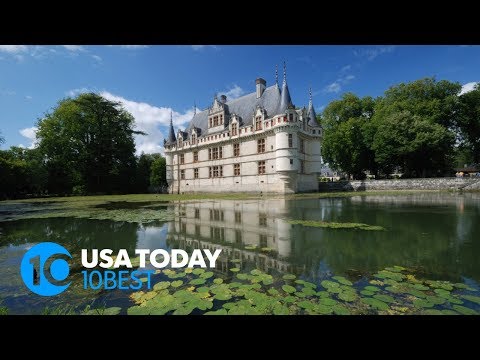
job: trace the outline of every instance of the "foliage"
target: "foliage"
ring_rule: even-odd
[[[158,156],[153,162],[151,166],[150,181],[151,185],[156,188],[159,189],[163,188],[167,186],[166,177],[166,161],[164,157]]]
[[[474,90],[463,94],[460,97],[460,111],[457,121],[459,132],[460,148],[464,151],[466,156],[470,163],[480,164],[480,87],[478,83]],[[462,168],[464,163],[463,162],[461,166]]]

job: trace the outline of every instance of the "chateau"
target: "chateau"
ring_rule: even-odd
[[[297,108],[293,105],[286,80],[286,71],[284,65],[284,77],[281,89],[278,84],[278,74],[274,86],[267,87],[264,78],[256,79],[256,91],[229,101],[225,95],[215,96],[211,107],[195,114],[185,131],[180,130],[175,134],[171,120],[168,138],[164,142],[169,193],[216,192],[251,192],[292,193],[318,190],[318,177],[321,171],[321,158],[320,145],[322,130],[316,119],[311,92],[308,108]]]

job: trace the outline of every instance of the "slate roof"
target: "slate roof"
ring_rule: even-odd
[[[255,109],[259,106],[265,109],[269,118],[282,112],[280,109],[281,95],[279,87],[276,84],[267,88],[259,99],[256,98],[256,92],[254,92],[232,100],[227,99],[226,106],[226,111],[228,115],[235,114],[240,117],[241,117],[243,126],[251,125]],[[208,109],[196,114],[190,122],[186,130],[189,134],[193,126],[201,129],[201,137],[206,135],[208,128]]]

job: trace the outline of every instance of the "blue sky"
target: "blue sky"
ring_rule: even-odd
[[[340,98],[344,92],[351,91],[360,96],[379,96],[389,87],[395,84],[431,76],[461,83],[467,89],[472,89],[474,83],[479,81],[480,46],[328,46],[240,46],[236,45],[198,46],[97,46],[80,45],[47,46],[0,45],[0,130],[6,141],[1,148],[5,149],[13,145],[34,146],[36,121],[53,108],[60,99],[87,91],[95,91],[112,100],[120,101],[135,116],[137,129],[147,132],[148,136],[136,138],[138,152],[160,152],[172,109],[175,126],[184,127],[192,117],[194,102],[199,110],[210,106],[215,92],[233,98],[254,91],[256,77],[263,77],[269,86],[275,82],[275,64],[279,65],[279,82],[283,79],[282,62],[286,61],[288,83],[294,104],[298,106],[308,105],[308,88],[312,87],[314,104],[318,113],[332,100]]]

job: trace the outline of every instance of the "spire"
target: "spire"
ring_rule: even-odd
[[[170,125],[168,137],[167,142],[167,144],[172,144],[176,143],[176,138],[173,126],[173,114],[171,110],[170,119]]]
[[[312,95],[312,91],[310,86],[309,91],[309,104],[307,112],[308,121],[308,125],[312,127],[318,127],[319,125],[316,119],[316,115],[313,104]]]
[[[278,86],[278,65],[276,65],[275,68],[275,81],[277,88]]]
[[[194,117],[196,114],[196,103],[194,100]]]
[[[280,107],[279,112],[282,113],[290,106],[293,106],[289,92],[286,77],[286,64],[284,61],[284,77],[281,94]]]

